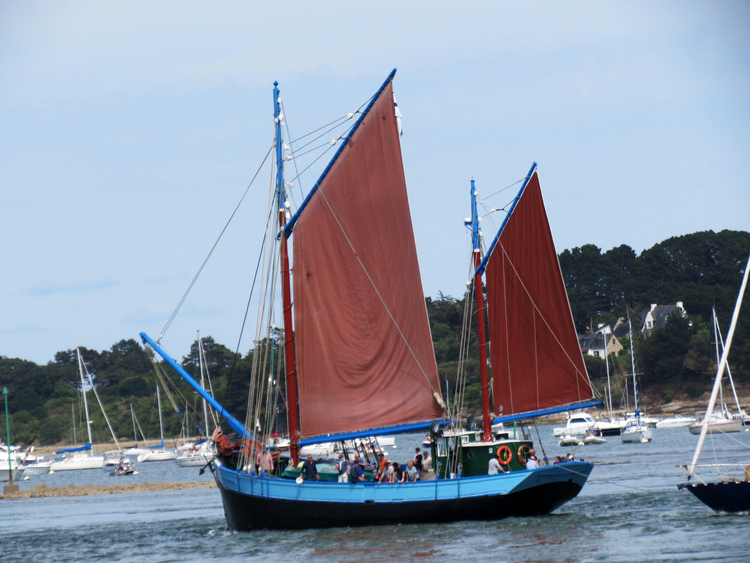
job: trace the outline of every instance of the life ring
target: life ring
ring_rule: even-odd
[[[520,463],[525,466],[527,462],[529,452],[531,448],[527,444],[522,444],[517,451],[517,458]]]
[[[513,457],[511,449],[507,446],[503,445],[498,448],[497,454],[499,461],[500,465],[507,466],[511,462]]]

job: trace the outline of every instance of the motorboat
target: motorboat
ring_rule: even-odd
[[[584,441],[579,437],[568,434],[563,434],[560,438],[558,445],[563,447],[576,446],[580,446],[584,445]]]
[[[566,435],[571,436],[583,435],[589,430],[595,427],[597,423],[587,412],[580,412],[579,413],[575,413],[569,418],[565,427],[563,428],[554,428],[553,432],[555,437],[561,437]]]
[[[40,475],[52,473],[54,472],[51,468],[53,460],[43,460],[37,461],[30,463],[22,464],[18,467],[24,477]]]
[[[607,440],[602,436],[600,431],[595,429],[593,430],[589,430],[583,437],[583,441],[584,445],[597,445],[601,444],[606,443]]]
[[[682,416],[678,415],[673,417],[665,418],[656,423],[656,429],[669,428],[673,428],[691,426],[697,421],[698,417]]]

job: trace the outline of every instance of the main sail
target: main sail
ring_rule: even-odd
[[[505,415],[532,412],[591,399],[593,394],[580,349],[567,295],[549,225],[536,170],[532,169],[531,176],[522,190],[510,215],[485,260],[485,269],[495,413]]]
[[[307,202],[294,227],[293,270],[295,337],[301,432],[306,437],[394,426],[444,417],[436,396],[442,399],[418,263],[406,188],[391,80],[388,80]]]

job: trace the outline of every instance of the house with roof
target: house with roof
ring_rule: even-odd
[[[681,301],[677,301],[675,305],[663,305],[651,304],[650,310],[642,313],[641,318],[642,326],[641,331],[643,335],[650,336],[655,331],[662,328],[666,325],[668,319],[672,314],[677,313],[683,318],[688,317]]]
[[[588,355],[603,358],[605,357],[605,342],[606,344],[606,354],[616,354],[624,348],[615,335],[605,330],[600,330],[594,333],[578,334],[579,343],[582,353]]]

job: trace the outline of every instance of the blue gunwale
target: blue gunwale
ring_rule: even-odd
[[[415,483],[379,485],[371,482],[350,484],[343,484],[335,482],[304,482],[298,485],[295,480],[245,474],[225,467],[221,462],[214,461],[215,475],[225,489],[242,495],[270,499],[330,503],[399,503],[420,502],[507,495],[535,487],[541,484],[572,481],[583,487],[594,465],[586,462],[570,462],[528,470],[522,470],[504,474],[421,481]]]

